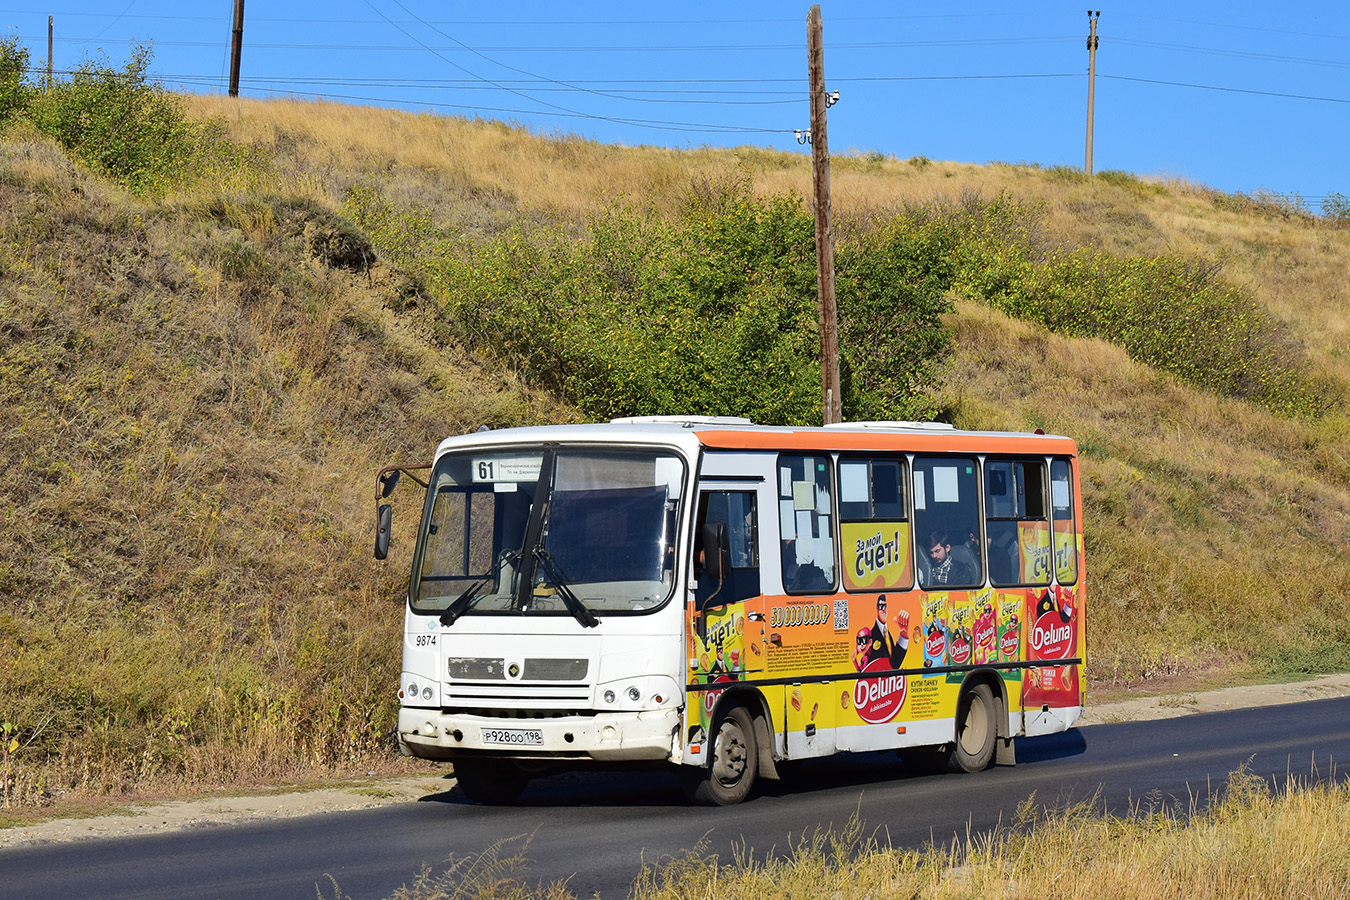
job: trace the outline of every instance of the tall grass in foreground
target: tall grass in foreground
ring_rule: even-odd
[[[1140,804],[1127,815],[1106,814],[1095,801],[1048,811],[1029,798],[1012,825],[913,851],[888,849],[856,819],[839,831],[807,834],[783,857],[760,859],[750,850],[727,862],[696,848],[683,856],[646,866],[630,890],[630,900],[729,900],[773,898],[972,900],[1040,897],[1102,900],[1340,898],[1350,895],[1350,842],[1344,841],[1344,824],[1350,816],[1350,786],[1313,779],[1276,791],[1262,778],[1239,769],[1214,801],[1182,809]],[[565,883],[535,884],[527,876],[528,835],[492,846],[482,856],[448,861],[443,871],[426,870],[391,896],[391,900],[566,900],[574,896]],[[339,884],[330,878],[327,886],[336,900],[343,900]]]

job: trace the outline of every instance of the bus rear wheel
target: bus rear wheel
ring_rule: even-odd
[[[681,786],[687,798],[695,804],[724,806],[739,803],[748,795],[757,774],[757,750],[753,722],[747,710],[738,706],[727,711],[714,731],[711,751],[712,759],[708,768],[681,767]]]
[[[997,739],[996,704],[989,684],[980,683],[964,693],[958,706],[956,738],[948,754],[945,767],[951,772],[975,772],[988,768],[993,758]]]
[[[454,773],[460,788],[471,801],[486,805],[504,805],[515,801],[528,785],[529,778],[520,768],[509,760],[481,759],[458,759],[454,763]]]

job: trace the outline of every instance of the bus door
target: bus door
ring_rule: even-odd
[[[768,613],[766,653],[768,678],[780,685],[764,692],[775,713],[783,737],[784,755],[790,759],[828,755],[836,751],[836,721],[842,695],[852,690],[853,683],[829,676],[849,672],[848,598],[839,593],[838,524],[833,498],[832,460],[826,455],[779,454],[773,486],[776,495],[772,513],[778,538],[774,545],[777,565],[765,565],[766,575],[776,583],[765,588],[772,599]]]
[[[759,502],[757,485],[714,481],[700,485],[696,515],[690,598],[687,613],[697,661],[697,672],[712,681],[740,681],[748,674],[764,672],[764,607],[760,573]],[[707,561],[716,548],[702,546],[707,525],[721,525],[726,538],[724,568],[721,579],[715,577]]]

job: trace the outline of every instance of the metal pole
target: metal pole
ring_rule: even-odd
[[[229,91],[229,96],[237,98],[239,94],[239,84],[241,60],[244,12],[244,0],[234,0],[234,7],[231,64]]]
[[[1098,46],[1097,23],[1101,12],[1088,10],[1090,21],[1090,35],[1087,42],[1087,46],[1089,53],[1089,66],[1085,165],[1085,171],[1089,176],[1093,174],[1093,146],[1094,112],[1095,64],[1095,54]]]
[[[823,420],[826,425],[842,420],[833,245],[831,216],[829,156],[826,129],[827,101],[824,84],[822,23],[820,5],[811,6],[808,16],[808,53],[812,152],[815,202],[816,245],[818,265],[818,292],[823,398]]]

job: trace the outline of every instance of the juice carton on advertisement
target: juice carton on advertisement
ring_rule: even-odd
[[[924,664],[926,668],[946,666],[948,645],[947,634],[948,627],[947,616],[947,598],[945,594],[934,594],[924,601],[922,611],[922,633]]]
[[[998,624],[997,628],[998,658],[1000,662],[1019,662],[1022,656],[1022,619],[1024,615],[1025,600],[1021,595],[1003,594],[998,596]]]
[[[997,636],[997,616],[993,591],[988,588],[975,593],[972,606],[973,610],[971,630],[972,650],[972,661],[977,665],[996,661],[998,653]]]
[[[947,641],[948,645],[948,657],[950,665],[966,665],[971,662],[973,650],[972,628],[974,619],[974,608],[969,591],[953,591],[948,594],[948,605],[947,609],[948,621]]]

